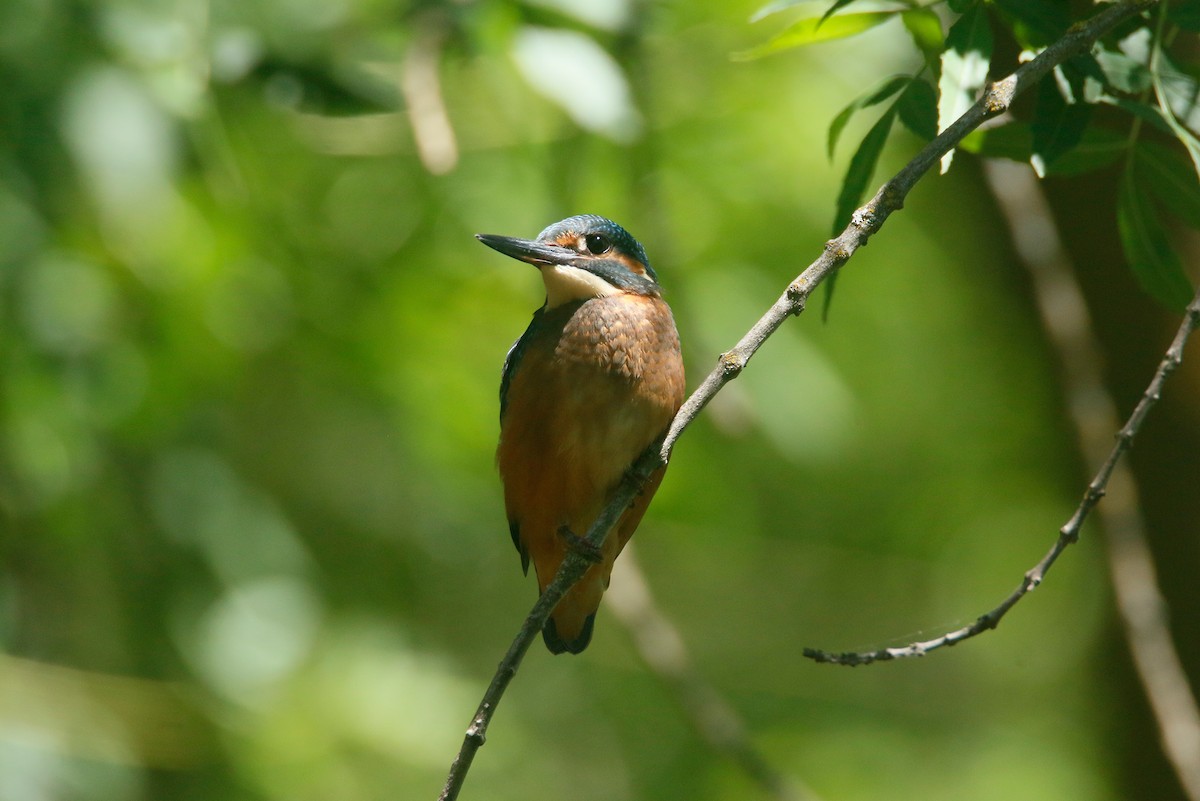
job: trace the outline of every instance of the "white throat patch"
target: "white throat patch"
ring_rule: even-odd
[[[620,294],[621,290],[594,274],[577,267],[562,265],[542,265],[540,269],[547,293],[547,308],[554,308],[568,302]]]

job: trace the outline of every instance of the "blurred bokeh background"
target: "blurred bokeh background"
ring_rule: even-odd
[[[822,247],[852,142],[871,122],[857,118],[832,163],[824,150],[828,121],[877,80],[921,63],[899,24],[884,25],[855,40],[745,63],[729,59],[774,30],[747,20],[762,0],[694,4],[599,0],[417,2],[379,0],[5,0],[0,10],[0,793],[4,801],[179,799],[433,799],[477,702],[536,593],[509,544],[494,461],[500,363],[543,296],[535,272],[478,246],[476,231],[526,236],[571,213],[600,213],[624,223],[646,246],[677,316],[693,386]],[[996,632],[927,659],[848,670],[802,660],[802,646],[843,650],[901,644],[967,623],[1011,591],[1070,515],[1088,477],[1063,411],[1058,368],[978,163],[961,154],[949,175],[928,178],[841,277],[828,321],[811,312],[787,324],[687,433],[635,542],[649,584],[706,678],[744,718],[749,737],[775,766],[829,799],[1178,799],[1116,622],[1102,546],[1093,528]],[[464,799],[757,799],[762,792],[695,732],[677,698],[639,659],[628,634],[605,607],[585,655],[553,658],[536,644],[498,713]],[[1199,672],[1200,355],[1195,344],[1133,454],[1184,664]],[[1146,385],[1179,320],[1138,291],[1115,244],[1114,176],[1100,173],[1048,187],[1106,349],[1108,381],[1123,415]],[[921,143],[897,131],[882,168],[896,169]]]

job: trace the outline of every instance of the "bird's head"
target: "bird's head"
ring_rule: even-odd
[[[570,302],[620,294],[659,296],[659,285],[641,244],[620,225],[597,215],[580,215],[565,219],[546,228],[533,240],[478,233],[477,238],[486,245],[506,255],[534,265],[541,271],[547,294],[547,307],[552,308]]]

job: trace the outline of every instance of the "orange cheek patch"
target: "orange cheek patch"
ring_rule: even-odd
[[[637,275],[646,276],[647,274],[645,267],[637,260],[623,254],[616,254],[612,259],[618,261],[624,265],[627,269]]]

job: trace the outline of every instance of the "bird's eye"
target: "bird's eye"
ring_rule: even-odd
[[[604,236],[597,234],[588,234],[585,238],[585,243],[588,251],[594,255],[599,255],[605,253],[611,248],[611,244]]]

